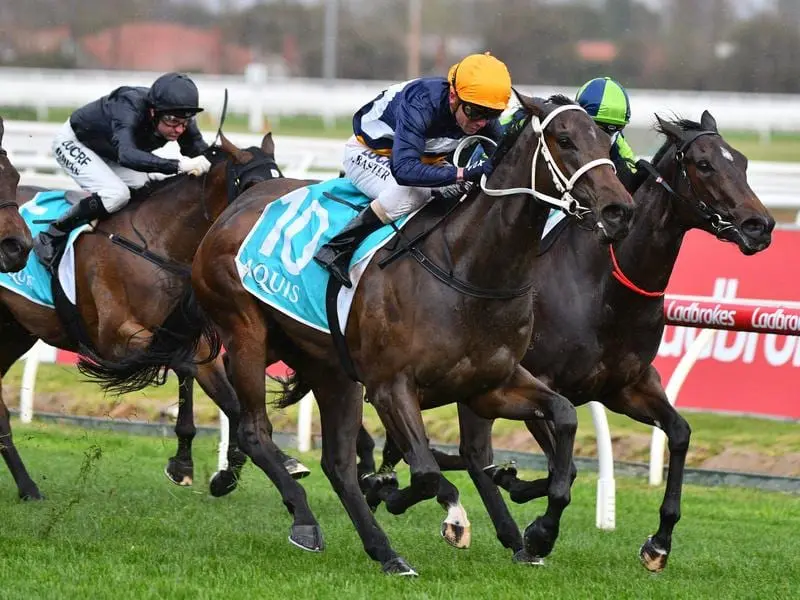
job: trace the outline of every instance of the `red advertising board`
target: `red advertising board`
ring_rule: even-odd
[[[711,343],[706,347],[685,381],[677,399],[677,406],[706,410],[743,413],[800,419],[800,337],[733,331],[715,331]],[[762,253],[748,257],[741,254],[735,245],[723,243],[704,232],[693,231],[686,237],[667,291],[668,295],[710,296],[735,302],[740,298],[795,302],[800,301],[800,270],[797,265],[800,257],[800,231],[784,229],[774,231],[772,245]],[[667,326],[655,364],[666,386],[677,363],[699,333],[700,329]]]

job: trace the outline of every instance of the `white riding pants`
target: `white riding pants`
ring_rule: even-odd
[[[345,175],[359,190],[373,200],[371,207],[384,223],[389,223],[427,204],[432,198],[432,188],[409,187],[399,185],[392,175],[389,163],[390,157],[380,155],[358,141],[354,136],[345,145],[343,166]]]
[[[54,137],[52,148],[56,161],[76,182],[85,191],[98,194],[107,213],[116,212],[126,205],[130,199],[130,188],[136,189],[142,187],[152,179],[149,174],[127,168],[101,157],[77,139],[68,120]]]

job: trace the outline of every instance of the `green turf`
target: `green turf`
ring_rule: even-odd
[[[800,511],[797,496],[740,489],[685,487],[682,522],[678,523],[667,571],[655,577],[638,565],[637,547],[656,526],[661,491],[638,480],[622,479],[617,482],[617,532],[600,532],[594,528],[594,474],[581,473],[573,489],[573,502],[564,515],[559,542],[544,569],[512,565],[509,552],[500,547],[467,476],[453,476],[473,525],[473,548],[461,552],[448,547],[437,535],[443,511],[431,501],[395,517],[380,508],[377,517],[395,547],[421,574],[417,580],[387,578],[365,554],[351,524],[319,468],[316,455],[303,456],[314,472],[302,482],[326,537],[327,549],[321,555],[302,552],[285,541],[290,520],[274,489],[259,471],[248,464],[239,490],[225,499],[210,499],[203,488],[188,489],[171,486],[161,473],[166,452],[164,440],[44,425],[22,426],[15,423],[17,444],[48,500],[41,503],[19,503],[6,470],[0,468],[0,595],[4,600],[39,598],[243,598],[514,598],[790,598],[800,575],[800,540],[795,533]],[[215,464],[213,440],[204,438],[198,442],[196,482],[206,481]],[[524,525],[543,510],[542,501],[512,509],[518,523]]]

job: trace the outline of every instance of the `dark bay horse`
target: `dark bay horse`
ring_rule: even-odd
[[[238,189],[270,177],[275,167],[271,134],[266,134],[261,147],[241,150],[222,136],[222,145],[211,147],[206,154],[214,165],[205,177],[174,176],[154,184],[146,200],[134,200],[124,209],[99,224],[96,232],[79,236],[75,250],[77,307],[96,359],[120,359],[131,353],[148,348],[189,286],[190,264],[202,237],[216,218],[238,193]],[[0,373],[5,374],[11,365],[39,339],[65,350],[81,351],[79,340],[72,339],[54,309],[32,302],[6,288],[0,288]],[[222,409],[236,420],[238,402],[225,374],[221,358],[210,363],[197,365],[192,362],[170,365],[184,381],[196,375],[202,387]],[[22,497],[39,498],[40,494],[19,460],[9,465]],[[123,237],[147,249],[147,253],[133,252],[110,241],[110,234]],[[25,202],[34,196],[41,188],[19,188],[18,202]],[[7,419],[0,416],[0,427],[8,427]],[[12,444],[6,443],[9,451],[16,452]]]
[[[642,423],[661,428],[669,439],[670,460],[658,531],[643,544],[639,555],[646,569],[657,572],[664,569],[671,549],[672,532],[679,519],[683,473],[690,436],[690,426],[669,402],[653,364],[664,330],[664,293],[686,232],[695,227],[736,245],[743,254],[750,255],[768,248],[775,222],[746,181],[747,159],[724,140],[712,115],[705,111],[699,124],[688,120],[668,121],[658,119],[658,129],[667,138],[652,160],[659,178],[651,177],[635,195],[637,209],[630,235],[609,249],[597,246],[591,233],[572,223],[564,230],[531,272],[538,292],[534,304],[534,328],[531,347],[521,362],[532,374],[579,406],[593,400]],[[491,461],[491,423],[459,404],[462,461],[436,454],[444,468],[467,468],[476,483],[485,481],[475,475]],[[529,483],[517,479],[513,469],[488,468],[497,483],[510,491],[512,500],[522,502],[547,494],[548,478]],[[553,423],[530,419],[526,424],[551,461],[556,458]],[[487,491],[480,494],[494,503],[489,509],[499,532],[514,527],[502,502]],[[403,456],[388,439],[381,471],[390,470]]]
[[[29,228],[19,213],[16,196],[20,175],[8,158],[6,151],[2,147],[4,124],[0,117],[0,272],[16,272],[25,267],[32,245],[32,240]],[[35,499],[41,497],[39,491],[26,470],[13,441],[8,410],[0,393],[0,452],[15,480],[21,499]],[[0,323],[0,331],[3,331],[4,324]]]
[[[386,428],[400,445],[412,471],[410,487],[386,491],[385,498],[392,512],[400,512],[420,501],[437,495],[443,480],[427,443],[419,409],[461,400],[482,416],[518,419],[548,418],[555,423],[557,449],[547,511],[526,529],[525,548],[532,557],[547,556],[555,544],[562,512],[570,500],[571,451],[576,427],[575,411],[569,401],[548,389],[518,364],[528,346],[532,325],[533,294],[528,282],[549,208],[533,198],[555,193],[592,224],[604,242],[621,238],[627,233],[633,202],[609,166],[607,141],[582,109],[561,96],[548,101],[519,97],[529,118],[499,146],[497,167],[485,187],[477,188],[419,246],[431,263],[442,264],[452,257],[453,272],[444,284],[408,257],[380,270],[374,260],[365,270],[345,332],[352,360]],[[362,416],[362,388],[348,377],[328,335],[293,320],[256,300],[241,285],[234,259],[240,246],[266,204],[300,186],[281,181],[265,182],[245,193],[241,202],[223,214],[202,241],[194,260],[193,284],[198,300],[216,325],[228,352],[232,377],[243,412],[239,432],[240,447],[276,483],[293,518],[292,540],[308,549],[322,549],[322,535],[300,484],[286,477],[269,436],[270,427],[265,408],[264,370],[272,356],[283,359],[314,392],[322,418],[323,444],[322,467],[356,527],[367,552],[388,573],[411,575],[415,572],[391,546],[362,496],[356,474],[355,443]],[[440,220],[430,204],[408,227],[409,237]]]

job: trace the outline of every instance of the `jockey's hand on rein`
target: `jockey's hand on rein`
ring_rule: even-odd
[[[490,159],[484,159],[471,164],[464,168],[463,173],[463,177],[465,181],[478,182],[484,174],[488,177],[492,173],[493,167]]]
[[[178,172],[188,174],[195,176],[199,176],[207,172],[210,168],[211,164],[205,156],[200,155],[195,157],[189,157],[181,156],[178,160]]]

